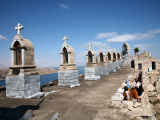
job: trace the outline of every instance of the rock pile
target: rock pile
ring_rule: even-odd
[[[53,86],[57,86],[58,84],[58,80],[54,80],[50,81],[51,82],[44,84],[46,85],[41,85],[41,88]]]
[[[138,102],[127,101],[123,101],[124,97],[123,96],[123,90],[122,86],[118,89],[116,94],[111,98],[111,105],[120,108],[122,113],[126,114],[131,116],[131,119],[137,119],[142,120],[140,119],[151,120],[157,120],[157,118],[160,119],[160,78],[159,73],[158,71],[154,71],[150,72],[141,70],[141,71],[134,72],[132,75],[128,76],[128,80],[132,83],[130,84],[135,84],[134,81],[134,79],[139,77],[140,73],[141,75],[141,79],[139,78],[142,84],[143,90],[144,90],[140,96],[139,97]]]

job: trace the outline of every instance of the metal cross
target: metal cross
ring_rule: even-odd
[[[25,28],[19,23],[18,24],[16,28],[15,26],[15,30],[18,30],[18,33],[17,34],[21,35],[21,29]]]
[[[91,43],[90,43],[88,44],[89,48],[90,50],[92,45]]]
[[[65,35],[63,39],[65,42],[65,44],[67,39],[68,41],[68,39]]]
[[[107,32],[108,42],[108,48],[109,46],[109,36]]]
[[[113,52],[115,52],[115,48],[113,48]]]
[[[102,50],[103,47],[102,46],[98,47]]]

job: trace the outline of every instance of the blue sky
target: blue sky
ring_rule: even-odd
[[[150,52],[155,58],[160,59],[160,0],[1,0],[0,4],[0,63],[7,66],[11,66],[11,54],[10,47],[13,39],[17,32],[15,29],[18,23],[21,23],[24,28],[21,32],[21,36],[29,40],[33,43],[35,51],[35,64],[39,67],[58,67],[60,64],[60,53],[62,45],[65,42],[61,39],[65,36],[69,37],[67,43],[74,48],[75,53],[76,65],[79,66],[86,66],[86,52],[88,49],[88,43],[91,42],[93,50],[98,54],[101,44],[105,53],[107,52],[107,31],[109,34],[109,38],[110,42],[109,45],[111,49],[115,48],[117,50],[122,51],[122,45],[125,41],[130,44],[131,50],[131,54],[133,54],[133,49],[138,46],[141,52],[146,51]]]

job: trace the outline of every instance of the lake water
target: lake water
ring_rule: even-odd
[[[45,85],[45,84],[50,82],[52,80],[57,80],[58,78],[58,73],[54,73],[52,74],[40,75],[40,83],[41,85]],[[79,74],[80,76],[80,74],[84,74],[84,70],[85,66],[77,66],[77,67]],[[0,81],[0,87],[3,86],[5,86],[5,80],[1,80],[3,81]],[[59,67],[52,67],[55,69],[59,69]]]

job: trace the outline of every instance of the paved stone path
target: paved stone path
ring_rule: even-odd
[[[123,120],[128,117],[122,114],[121,114],[118,108],[114,108],[108,105],[109,102],[110,104],[111,97],[115,94],[117,90],[121,85],[127,78],[129,75],[133,73],[133,69],[129,69],[131,70],[121,70],[114,72],[116,73],[111,73],[107,76],[102,76],[101,80],[93,81],[83,81],[84,77],[79,77],[79,81],[81,85],[80,87],[71,88],[67,87],[61,87],[57,86],[47,87],[44,88],[44,92],[48,92],[54,90],[59,90],[58,92],[49,94],[47,97],[45,97],[38,99],[32,99],[28,100],[24,99],[18,99],[12,98],[0,97],[0,107],[5,107],[10,108],[12,105],[12,108],[18,108],[25,109],[23,108],[29,109],[33,109],[33,111],[34,117],[30,119],[33,120],[47,120],[51,119],[53,115],[57,112],[59,113],[59,118],[58,120],[108,120],[119,120]],[[5,103],[6,104],[1,104],[1,103]],[[11,106],[8,105],[11,104]]]

